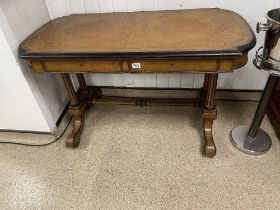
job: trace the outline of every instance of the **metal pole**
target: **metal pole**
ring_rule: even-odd
[[[251,138],[255,138],[259,129],[266,112],[266,109],[270,98],[278,79],[278,77],[271,75],[270,75],[266,84],[266,86],[262,95],[256,112],[254,116],[254,118],[250,127],[248,134]]]

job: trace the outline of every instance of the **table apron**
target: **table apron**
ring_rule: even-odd
[[[246,64],[247,60],[247,54],[242,55],[242,56],[234,58],[227,58],[221,59],[217,58],[213,59],[209,58],[205,59],[132,59],[128,60],[118,59],[75,59],[71,60],[63,59],[37,60],[29,60],[28,63],[30,67],[36,72],[63,73],[134,73],[174,73],[178,72],[197,73],[231,72],[232,70],[240,67]]]

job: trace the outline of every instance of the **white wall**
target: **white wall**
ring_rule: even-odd
[[[240,14],[246,19],[253,29],[258,21],[265,21],[265,14],[270,8],[280,7],[280,0],[45,0],[51,17],[52,19],[74,13],[93,13],[146,11],[149,10],[170,10],[214,7],[218,7],[232,10]],[[179,74],[137,74],[133,75],[125,74],[113,74],[109,75],[103,74],[96,74],[87,76],[87,80],[93,85],[112,86],[143,87],[190,88],[198,88],[202,85],[203,75]],[[256,50],[256,48],[249,53],[249,61],[247,65],[233,74],[224,74],[220,76],[218,83],[218,87],[224,89],[243,89],[256,90],[263,89],[267,78],[266,74],[255,69],[252,64],[252,60]],[[257,36],[258,40],[258,47],[263,41],[263,34]]]
[[[17,55],[18,46],[25,38],[41,26],[50,20],[50,18],[44,0],[0,0],[0,28],[2,35],[1,40],[6,46],[6,52],[2,55],[1,64],[1,74],[0,78],[1,82],[0,105],[0,129],[24,130],[50,132],[54,130],[56,126],[55,124],[61,113],[65,105],[67,97],[63,87],[62,81],[59,75],[37,74],[33,73]]]
[[[49,131],[49,127],[40,109],[20,68],[18,64],[15,60],[9,45],[0,26],[0,91],[0,129],[32,130],[41,131]],[[0,9],[0,18],[2,23],[3,17],[1,14],[1,7]]]

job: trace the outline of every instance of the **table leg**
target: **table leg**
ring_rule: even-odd
[[[84,75],[80,73],[77,73],[76,75],[80,86],[80,90],[86,90],[88,87],[85,80]]]
[[[74,120],[72,132],[67,136],[66,142],[66,146],[75,148],[79,146],[80,142],[80,137],[82,133],[84,121],[83,112],[81,112],[80,107],[80,103],[81,103],[75,91],[71,80],[69,74],[62,74],[62,77],[67,91],[69,96],[70,102],[69,114],[73,117]]]
[[[208,157],[212,157],[215,156],[216,152],[216,148],[215,144],[213,140],[212,129],[213,122],[217,117],[217,112],[215,102],[215,98],[216,88],[217,84],[218,74],[205,74],[204,87],[203,85],[202,94],[202,102],[203,112],[202,116],[203,122],[205,141],[203,148],[205,153]]]
[[[68,112],[70,116],[72,116],[74,120],[72,132],[69,134],[66,140],[66,146],[75,148],[79,146],[80,142],[80,138],[82,134],[84,125],[85,117],[85,112],[87,108],[91,105],[92,105],[92,100],[95,98],[99,98],[101,95],[101,89],[87,86],[86,82],[84,78],[83,74],[76,74],[80,87],[77,93],[76,92],[74,88],[71,80],[69,74],[61,74],[66,88],[70,99],[70,107]]]
[[[203,107],[204,107],[204,106],[206,99],[208,87],[209,74],[205,74],[204,82],[203,86],[200,91],[199,102],[200,106]]]
[[[62,74],[62,77],[70,99],[70,107],[68,113],[72,116],[74,120],[72,132],[67,136],[66,142],[66,146],[75,148],[79,146],[80,142],[80,138],[83,130],[84,122],[84,107],[82,98],[78,96],[78,95],[74,89],[72,82],[70,78],[69,74]],[[86,88],[86,84],[84,82],[84,86],[81,85],[80,81],[79,79],[80,86]],[[82,80],[82,76],[80,76],[81,82]]]

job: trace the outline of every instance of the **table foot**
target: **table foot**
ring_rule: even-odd
[[[66,146],[68,147],[77,148],[79,146],[80,142],[80,138],[83,131],[84,123],[84,116],[73,116],[74,118],[73,128],[70,134],[67,136],[66,141]]]
[[[211,157],[215,156],[216,152],[216,148],[215,144],[213,140],[212,129],[212,122],[210,121],[204,121],[203,126],[204,124],[204,130],[205,142],[203,147],[204,153],[205,151],[206,156]]]
[[[212,128],[213,122],[217,117],[216,110],[210,111],[205,110],[202,117],[203,119],[203,123],[205,140],[203,148],[203,150],[208,157],[214,157],[216,154],[216,147],[213,139]]]

